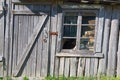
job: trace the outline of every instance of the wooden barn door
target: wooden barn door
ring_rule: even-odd
[[[32,14],[24,15],[22,14],[18,15],[17,12],[13,12],[16,13],[13,17],[13,26],[14,24],[13,31],[14,29],[13,38],[13,72],[14,76],[19,76],[23,75],[32,76],[46,76],[47,74],[48,68],[47,70],[48,60],[48,53],[49,41],[49,37],[48,33],[50,24],[49,19],[49,14],[46,13],[42,14]]]
[[[4,44],[4,16],[2,8],[2,4],[3,0],[0,0],[0,77],[3,77],[3,51],[4,49],[3,50]]]

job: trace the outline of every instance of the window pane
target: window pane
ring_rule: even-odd
[[[69,39],[63,38],[62,45],[63,46],[62,49],[74,49],[76,44],[76,39]]]
[[[95,16],[83,16],[82,19],[82,24],[95,24]]]
[[[77,26],[66,25],[65,27],[64,25],[64,31],[63,36],[66,37],[76,37],[77,30]]]
[[[64,19],[64,23],[67,24],[77,24],[77,16],[65,16]]]
[[[82,26],[81,28],[81,32],[80,45],[80,49],[81,49],[84,50],[82,49],[89,50],[93,51],[94,45],[94,40],[95,30],[95,26]]]
[[[64,24],[77,24],[77,13],[73,12],[70,13],[66,12],[64,18]]]

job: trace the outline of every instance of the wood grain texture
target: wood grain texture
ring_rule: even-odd
[[[77,59],[75,58],[70,58],[70,77],[76,77],[77,73]]]
[[[109,46],[108,59],[108,64],[107,75],[110,76],[115,76],[116,68],[116,64],[117,58],[116,60],[117,54],[117,50],[118,42],[118,38],[119,24],[119,14],[118,10],[114,7],[112,17],[111,28],[110,37]]]
[[[118,46],[117,59],[117,77],[120,77],[120,30],[119,33],[119,39]],[[119,31],[120,29],[120,9],[119,11]]]
[[[63,76],[64,75],[64,71],[65,59],[63,56],[61,59],[60,57],[60,61],[59,72],[59,76]]]
[[[97,30],[98,31],[97,34],[96,38],[97,36],[96,41],[96,43],[95,46],[96,44],[95,48],[96,46],[95,50],[96,48],[95,52],[101,52],[102,50],[102,43],[103,39],[102,36],[103,38],[102,34],[103,35],[104,21],[104,12],[105,12],[103,7],[102,7],[99,12],[99,15],[96,17],[99,17],[98,27]]]
[[[86,64],[85,60],[87,59],[83,58],[79,58],[78,61],[78,66],[77,73],[77,77],[83,77],[84,76],[85,66],[85,62]]]
[[[112,12],[112,8],[109,6],[105,8],[105,23],[104,30],[103,41],[103,45],[102,50],[104,51],[102,51],[104,55],[104,58],[100,59],[99,62],[99,66],[98,75],[102,75],[100,74],[105,75],[106,74],[107,68],[107,64],[108,54],[109,42],[110,30],[111,20]]]
[[[69,77],[70,71],[70,58],[65,58],[65,62],[64,75],[65,77]]]
[[[86,58],[86,62],[85,69],[85,76],[88,77],[90,76],[90,64],[91,60],[90,62],[91,59],[90,58]]]
[[[41,75],[42,77],[46,77],[48,73],[48,67],[49,63],[48,59],[49,53],[49,36],[48,38],[49,34],[48,35],[49,30],[48,32],[50,24],[50,19],[47,19],[45,26],[43,30],[43,39],[42,37],[43,41],[42,39],[43,43],[42,56],[42,64],[41,69],[42,67],[41,71]]]
[[[54,68],[55,62],[55,58],[56,50],[56,46],[57,36],[53,36],[55,35],[49,37],[51,37],[51,45],[52,47],[50,49],[50,62],[51,60],[50,65],[50,75],[53,76],[54,72],[54,70],[55,66]],[[52,7],[51,16],[51,32],[56,32],[57,30],[57,26],[56,28],[57,24],[57,5],[53,5]]]
[[[4,16],[2,12],[0,14],[0,47],[1,45],[0,50],[0,77],[3,77],[3,59],[4,47]],[[0,4],[0,6],[1,6],[1,5]]]
[[[32,41],[29,41],[27,46],[26,47],[23,51],[23,54],[16,68],[16,69],[17,70],[15,75],[16,77],[22,67],[23,64],[29,54],[29,52],[33,45],[35,40],[36,40],[37,36],[38,36],[39,32],[41,29],[47,17],[47,15],[45,15],[41,18],[43,18],[41,22],[39,22],[34,30],[34,31],[30,39]]]

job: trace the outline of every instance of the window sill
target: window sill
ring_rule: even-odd
[[[59,52],[61,53],[57,53],[56,56],[57,57],[75,57],[88,58],[103,58],[104,57],[103,53],[97,53],[93,54],[95,53],[91,54],[85,54],[73,53],[65,53]]]

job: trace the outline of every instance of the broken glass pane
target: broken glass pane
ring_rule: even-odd
[[[68,38],[63,38],[62,45],[63,45],[62,49],[74,49],[76,44],[76,39],[68,39],[70,38],[66,39]]]

